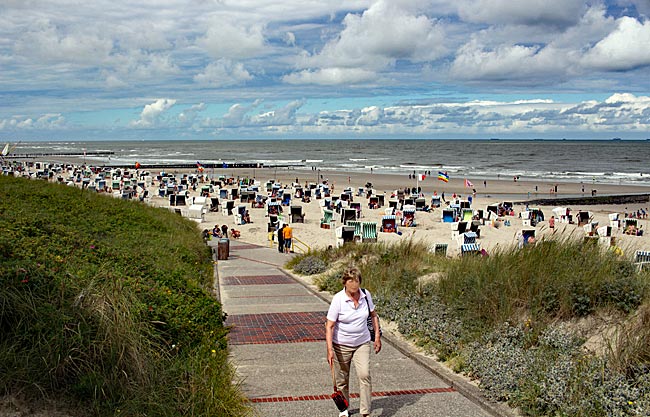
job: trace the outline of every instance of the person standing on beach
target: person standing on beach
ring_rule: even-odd
[[[284,249],[285,253],[290,253],[291,249],[292,237],[292,228],[288,225],[286,226],[285,226],[283,231],[284,245]]]
[[[278,251],[281,253],[283,253],[284,249],[284,238],[283,231],[286,225],[282,224],[277,233],[278,239]]]

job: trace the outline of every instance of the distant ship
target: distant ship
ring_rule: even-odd
[[[615,137],[615,138],[610,139],[613,141],[619,141],[623,140],[619,137]]]

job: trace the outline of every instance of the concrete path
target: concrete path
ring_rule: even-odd
[[[274,249],[231,240],[228,260],[217,261],[218,287],[224,311],[228,314],[227,325],[232,326],[229,338],[232,359],[243,382],[241,386],[261,416],[286,417],[303,416],[317,417],[339,416],[331,397],[332,383],[326,356],[324,329],[330,295],[316,292],[303,283],[284,272],[281,268],[291,255],[282,254]],[[429,359],[418,357],[408,347],[385,334],[382,352],[371,357],[371,373],[373,380],[373,416],[417,417],[422,416],[468,416],[477,417],[503,415],[498,406],[481,402],[480,396],[474,386],[455,380],[453,374],[445,375],[438,365]],[[351,412],[358,416],[358,385],[354,371],[351,377]]]

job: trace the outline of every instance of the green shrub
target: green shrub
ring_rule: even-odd
[[[321,273],[327,270],[327,264],[320,258],[313,256],[306,256],[293,266],[293,270],[298,273],[304,275],[312,275]]]

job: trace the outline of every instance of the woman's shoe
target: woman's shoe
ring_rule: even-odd
[[[349,417],[349,414],[347,409],[339,413],[339,417]]]

